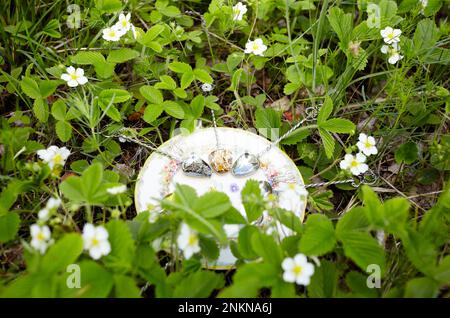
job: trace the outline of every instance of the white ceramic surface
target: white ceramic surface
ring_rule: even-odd
[[[234,207],[238,209],[245,218],[245,212],[240,197],[240,192],[248,179],[263,180],[271,183],[275,191],[282,191],[283,185],[290,184],[304,185],[302,177],[293,161],[276,146],[260,158],[262,168],[252,175],[247,177],[234,177],[230,172],[223,174],[214,173],[210,178],[199,178],[186,176],[181,169],[177,169],[177,165],[167,157],[156,153],[151,154],[139,174],[135,190],[135,203],[137,212],[152,210],[157,213],[158,200],[173,192],[176,183],[184,184],[194,187],[199,195],[213,189],[227,193]],[[159,149],[183,158],[194,152],[207,162],[209,153],[217,148],[213,128],[199,129],[188,135],[178,135],[172,138],[159,147]],[[232,151],[234,161],[245,151],[256,154],[263,150],[270,144],[267,139],[250,132],[239,129],[221,127],[217,129],[222,148]],[[213,264],[207,264],[208,267],[225,268],[232,266],[236,260],[227,247],[221,250],[219,259]],[[294,213],[302,220],[304,216],[306,201],[305,197],[298,196],[290,205],[295,207]],[[239,226],[227,225],[225,229],[229,239],[235,239],[239,230]],[[289,234],[289,230],[283,226],[277,226],[281,237]]]

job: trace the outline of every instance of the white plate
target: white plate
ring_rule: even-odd
[[[230,172],[223,174],[212,173],[211,178],[199,178],[186,176],[177,166],[175,162],[167,157],[154,152],[149,156],[139,174],[135,190],[135,202],[137,213],[152,210],[157,213],[158,200],[173,192],[176,184],[185,184],[195,188],[199,196],[213,189],[224,192],[229,196],[232,204],[237,209],[245,216],[244,208],[241,202],[240,192],[248,179],[268,181],[272,186],[274,191],[282,197],[287,185],[298,185],[303,186],[303,179],[294,162],[282,151],[278,148],[274,147],[260,158],[261,168],[254,174],[248,177],[234,177]],[[188,135],[177,135],[161,145],[159,149],[183,158],[194,152],[208,163],[208,154],[217,149],[216,141],[213,128],[199,129]],[[221,147],[232,151],[234,161],[245,151],[253,154],[257,154],[270,145],[269,141],[265,138],[245,130],[222,127],[217,129]],[[206,267],[221,268],[229,268],[233,266],[235,259],[228,247],[222,248],[219,258],[214,264],[209,263]],[[303,221],[306,203],[306,196],[289,196],[288,204],[296,215]],[[229,239],[236,239],[239,230],[239,226],[227,225],[225,229]],[[282,238],[291,232],[284,226],[277,224],[277,229]],[[279,200],[278,204],[282,205],[287,203]]]

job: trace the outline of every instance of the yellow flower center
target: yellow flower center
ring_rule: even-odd
[[[301,274],[302,270],[302,267],[299,265],[295,265],[293,269],[293,272],[297,275]]]
[[[92,246],[96,246],[99,245],[100,242],[99,241],[97,238],[93,238],[91,242],[92,244]]]
[[[259,48],[258,44],[254,43],[252,47],[253,50],[255,51],[259,49]]]
[[[368,141],[366,141],[364,145],[366,148],[371,148],[372,146],[372,144]]]
[[[41,232],[39,232],[36,237],[37,239],[37,240],[41,241],[45,240],[45,237],[43,233]]]
[[[394,38],[394,34],[392,33],[390,33],[390,35],[389,33],[387,37],[390,39]]]
[[[53,158],[54,163],[57,164],[61,164],[63,160],[62,156],[60,154],[56,154]],[[72,75],[73,80],[74,79],[76,78],[74,78],[73,77],[73,75]]]
[[[295,190],[295,184],[294,183],[290,183],[289,185],[288,183],[288,188],[292,190]]]
[[[116,33],[116,32],[112,30],[109,32],[109,36],[111,37],[115,37]]]
[[[350,164],[351,167],[357,167],[359,164],[359,162],[355,160],[352,160]]]
[[[70,75],[72,80],[76,80],[78,78],[76,74],[72,74]]]
[[[195,234],[190,234],[189,237],[188,241],[188,245],[191,246],[196,245],[198,241],[197,235]]]
[[[125,27],[128,25],[128,21],[124,20],[122,22],[122,26]]]

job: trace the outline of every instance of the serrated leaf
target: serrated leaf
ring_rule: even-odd
[[[42,264],[41,269],[43,273],[49,274],[55,274],[60,271],[65,271],[67,266],[74,263],[81,254],[83,250],[83,241],[80,235],[74,233],[70,233],[65,235],[62,239],[58,240],[55,244],[51,246],[45,255],[42,260]]]
[[[51,110],[52,115],[55,119],[60,121],[65,120],[67,107],[66,106],[65,102],[61,99],[59,99],[52,105]]]
[[[139,91],[146,100],[153,104],[162,104],[163,102],[163,96],[161,92],[156,88],[152,86],[147,85],[143,85],[145,86],[140,87]]]
[[[66,142],[69,140],[70,140],[72,133],[72,127],[69,122],[63,121],[58,121],[55,127],[56,133],[58,137],[62,142]]]
[[[214,218],[219,216],[227,211],[231,208],[231,204],[229,198],[226,194],[219,192],[212,191],[208,192],[197,199],[194,204],[193,209],[206,218]]]
[[[16,235],[19,229],[20,223],[20,218],[18,214],[13,212],[9,212],[3,215],[0,215],[0,241],[1,243],[5,243],[13,239]]]
[[[198,95],[191,101],[190,105],[192,110],[193,115],[195,118],[199,118],[202,114],[204,109],[205,103],[205,99],[203,95]]]
[[[348,120],[339,118],[333,118],[320,123],[319,122],[319,127],[328,131],[338,133],[348,133],[353,134],[356,128],[355,124]]]
[[[173,62],[169,64],[169,69],[177,73],[192,73],[192,68],[189,64],[181,62]]]
[[[195,78],[194,73],[192,72],[187,72],[183,74],[180,81],[180,86],[182,89],[186,89],[192,82]]]
[[[166,75],[162,75],[160,78],[160,80],[161,82],[155,84],[155,88],[162,89],[173,90],[177,87],[176,83],[170,76]]]
[[[44,123],[47,122],[49,114],[48,104],[42,99],[36,99],[33,104],[33,112],[36,117],[39,121]]]
[[[82,51],[75,55],[70,58],[72,62],[73,63],[83,65],[96,65],[101,64],[105,62],[105,59],[102,54],[98,52]]]
[[[38,99],[42,98],[41,93],[41,92],[37,83],[35,80],[29,77],[25,77],[21,80],[20,84],[22,91],[29,97],[33,99]]]
[[[332,99],[328,96],[326,96],[323,104],[320,108],[318,113],[317,120],[318,123],[322,123],[322,122],[326,121],[331,114],[333,110],[333,104]]]
[[[109,54],[107,58],[107,61],[113,63],[123,63],[127,61],[131,60],[139,56],[139,52],[135,50],[128,48],[123,48],[116,50],[112,50]]]
[[[306,223],[306,228],[304,233],[301,238],[299,247],[300,251],[306,255],[314,256],[320,256],[329,252],[333,249],[336,243],[336,239],[333,226],[330,220],[326,216],[318,214],[314,214],[309,216]]]
[[[177,102],[173,101],[165,101],[163,104],[164,111],[171,116],[178,119],[184,119],[185,114],[183,109]]]
[[[211,84],[213,83],[213,79],[212,78],[207,71],[206,71],[202,69],[195,69],[194,72],[195,78],[200,81],[204,83],[208,83]]]
[[[329,132],[321,128],[319,128],[319,133],[323,142],[326,155],[328,158],[332,158],[334,150],[335,144],[334,138],[333,138]]]
[[[157,119],[160,116],[164,109],[162,104],[149,104],[145,109],[144,113],[143,118],[147,123],[151,123]]]

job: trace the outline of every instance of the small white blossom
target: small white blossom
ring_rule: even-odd
[[[402,32],[400,29],[394,29],[391,27],[386,27],[386,28],[380,31],[380,33],[383,38],[384,42],[388,44],[397,43],[400,41],[400,36]]]
[[[54,198],[52,197],[47,201],[46,208],[50,210],[59,208],[61,204],[61,199],[59,198]]]
[[[234,6],[233,7],[233,21],[240,21],[243,19],[243,15],[247,12],[247,6],[242,3],[243,2],[239,2]]]
[[[38,217],[40,221],[45,222],[49,219],[50,215],[50,210],[48,208],[45,208],[41,209],[38,213]]]
[[[366,10],[369,17],[374,17],[372,16],[379,17],[380,17],[380,8],[377,4],[371,3],[370,2],[367,6],[367,10]]]
[[[369,156],[373,154],[374,155],[378,153],[378,151],[376,147],[376,142],[373,136],[367,136],[366,134],[362,133],[359,136],[359,141],[357,142],[357,146],[358,148],[364,155]]]
[[[132,25],[130,21],[131,17],[131,14],[129,13],[125,15],[123,12],[119,14],[119,21],[114,25],[124,33],[128,32],[131,28]]]
[[[193,255],[198,252],[200,251],[199,240],[198,234],[187,225],[188,224],[182,223],[180,233],[177,239],[177,242],[178,246],[183,252],[185,258],[188,259]]]
[[[205,92],[209,92],[212,91],[213,87],[212,85],[208,83],[205,83],[201,85],[201,89]]]
[[[51,237],[51,232],[48,226],[44,225],[45,226],[40,226],[36,224],[32,224],[30,228],[30,232],[32,239],[30,244],[33,248],[37,250],[42,254],[44,254],[48,247]]]
[[[423,14],[424,14],[424,11],[425,9],[428,5],[428,0],[419,0],[419,1],[421,5],[421,9],[420,13]]]
[[[127,32],[120,28],[116,25],[112,26],[113,27],[103,29],[103,34],[102,36],[104,40],[109,41],[115,42],[120,40],[120,38]]]
[[[139,34],[136,29],[134,25],[131,25],[131,29],[133,37],[135,40],[137,39]]]
[[[113,187],[107,189],[107,192],[110,194],[115,195],[123,193],[125,193],[127,189],[126,185],[121,185]]]
[[[399,43],[392,43],[392,46],[384,45],[381,47],[381,51],[383,54],[387,54],[389,55],[388,62],[391,64],[395,64],[404,57],[399,53],[400,47],[398,44]]]
[[[66,68],[66,73],[62,74],[61,77],[62,80],[66,81],[68,86],[71,87],[75,87],[79,85],[83,85],[87,83],[88,81],[87,77],[85,76],[84,75],[84,70],[81,68],[76,68],[76,69],[72,66]]]
[[[63,167],[67,159],[70,154],[70,151],[65,147],[60,148],[56,146],[53,145],[46,149],[40,150],[37,151],[37,155],[38,155],[40,159],[42,159],[44,163],[47,163],[50,168],[51,169],[59,165]]]
[[[111,248],[108,238],[109,235],[106,229],[102,226],[98,226],[96,227],[92,224],[85,224],[83,231],[82,238],[83,236],[83,241],[84,249],[89,251],[89,255],[95,260],[99,259],[103,256],[109,255]]]
[[[359,153],[355,156],[351,154],[346,154],[344,158],[345,159],[340,162],[340,168],[343,169],[349,169],[353,175],[359,175],[364,173],[368,170],[368,166],[369,165],[365,164],[366,158],[366,157],[363,153]]]
[[[291,283],[295,282],[296,284],[305,286],[309,285],[311,276],[314,274],[314,265],[308,262],[306,256],[302,254],[298,254],[293,258],[285,258],[282,263],[282,267],[284,271],[283,276],[284,281]]]
[[[262,39],[258,38],[253,41],[248,41],[246,44],[244,53],[250,54],[252,53],[256,55],[263,56],[264,51],[268,50],[267,49],[267,46],[263,43]]]
[[[281,183],[277,190],[279,193],[278,198],[278,202],[279,207],[289,211],[295,212],[299,212],[303,210],[305,206],[306,199],[308,195],[308,191],[302,185],[295,183]]]

